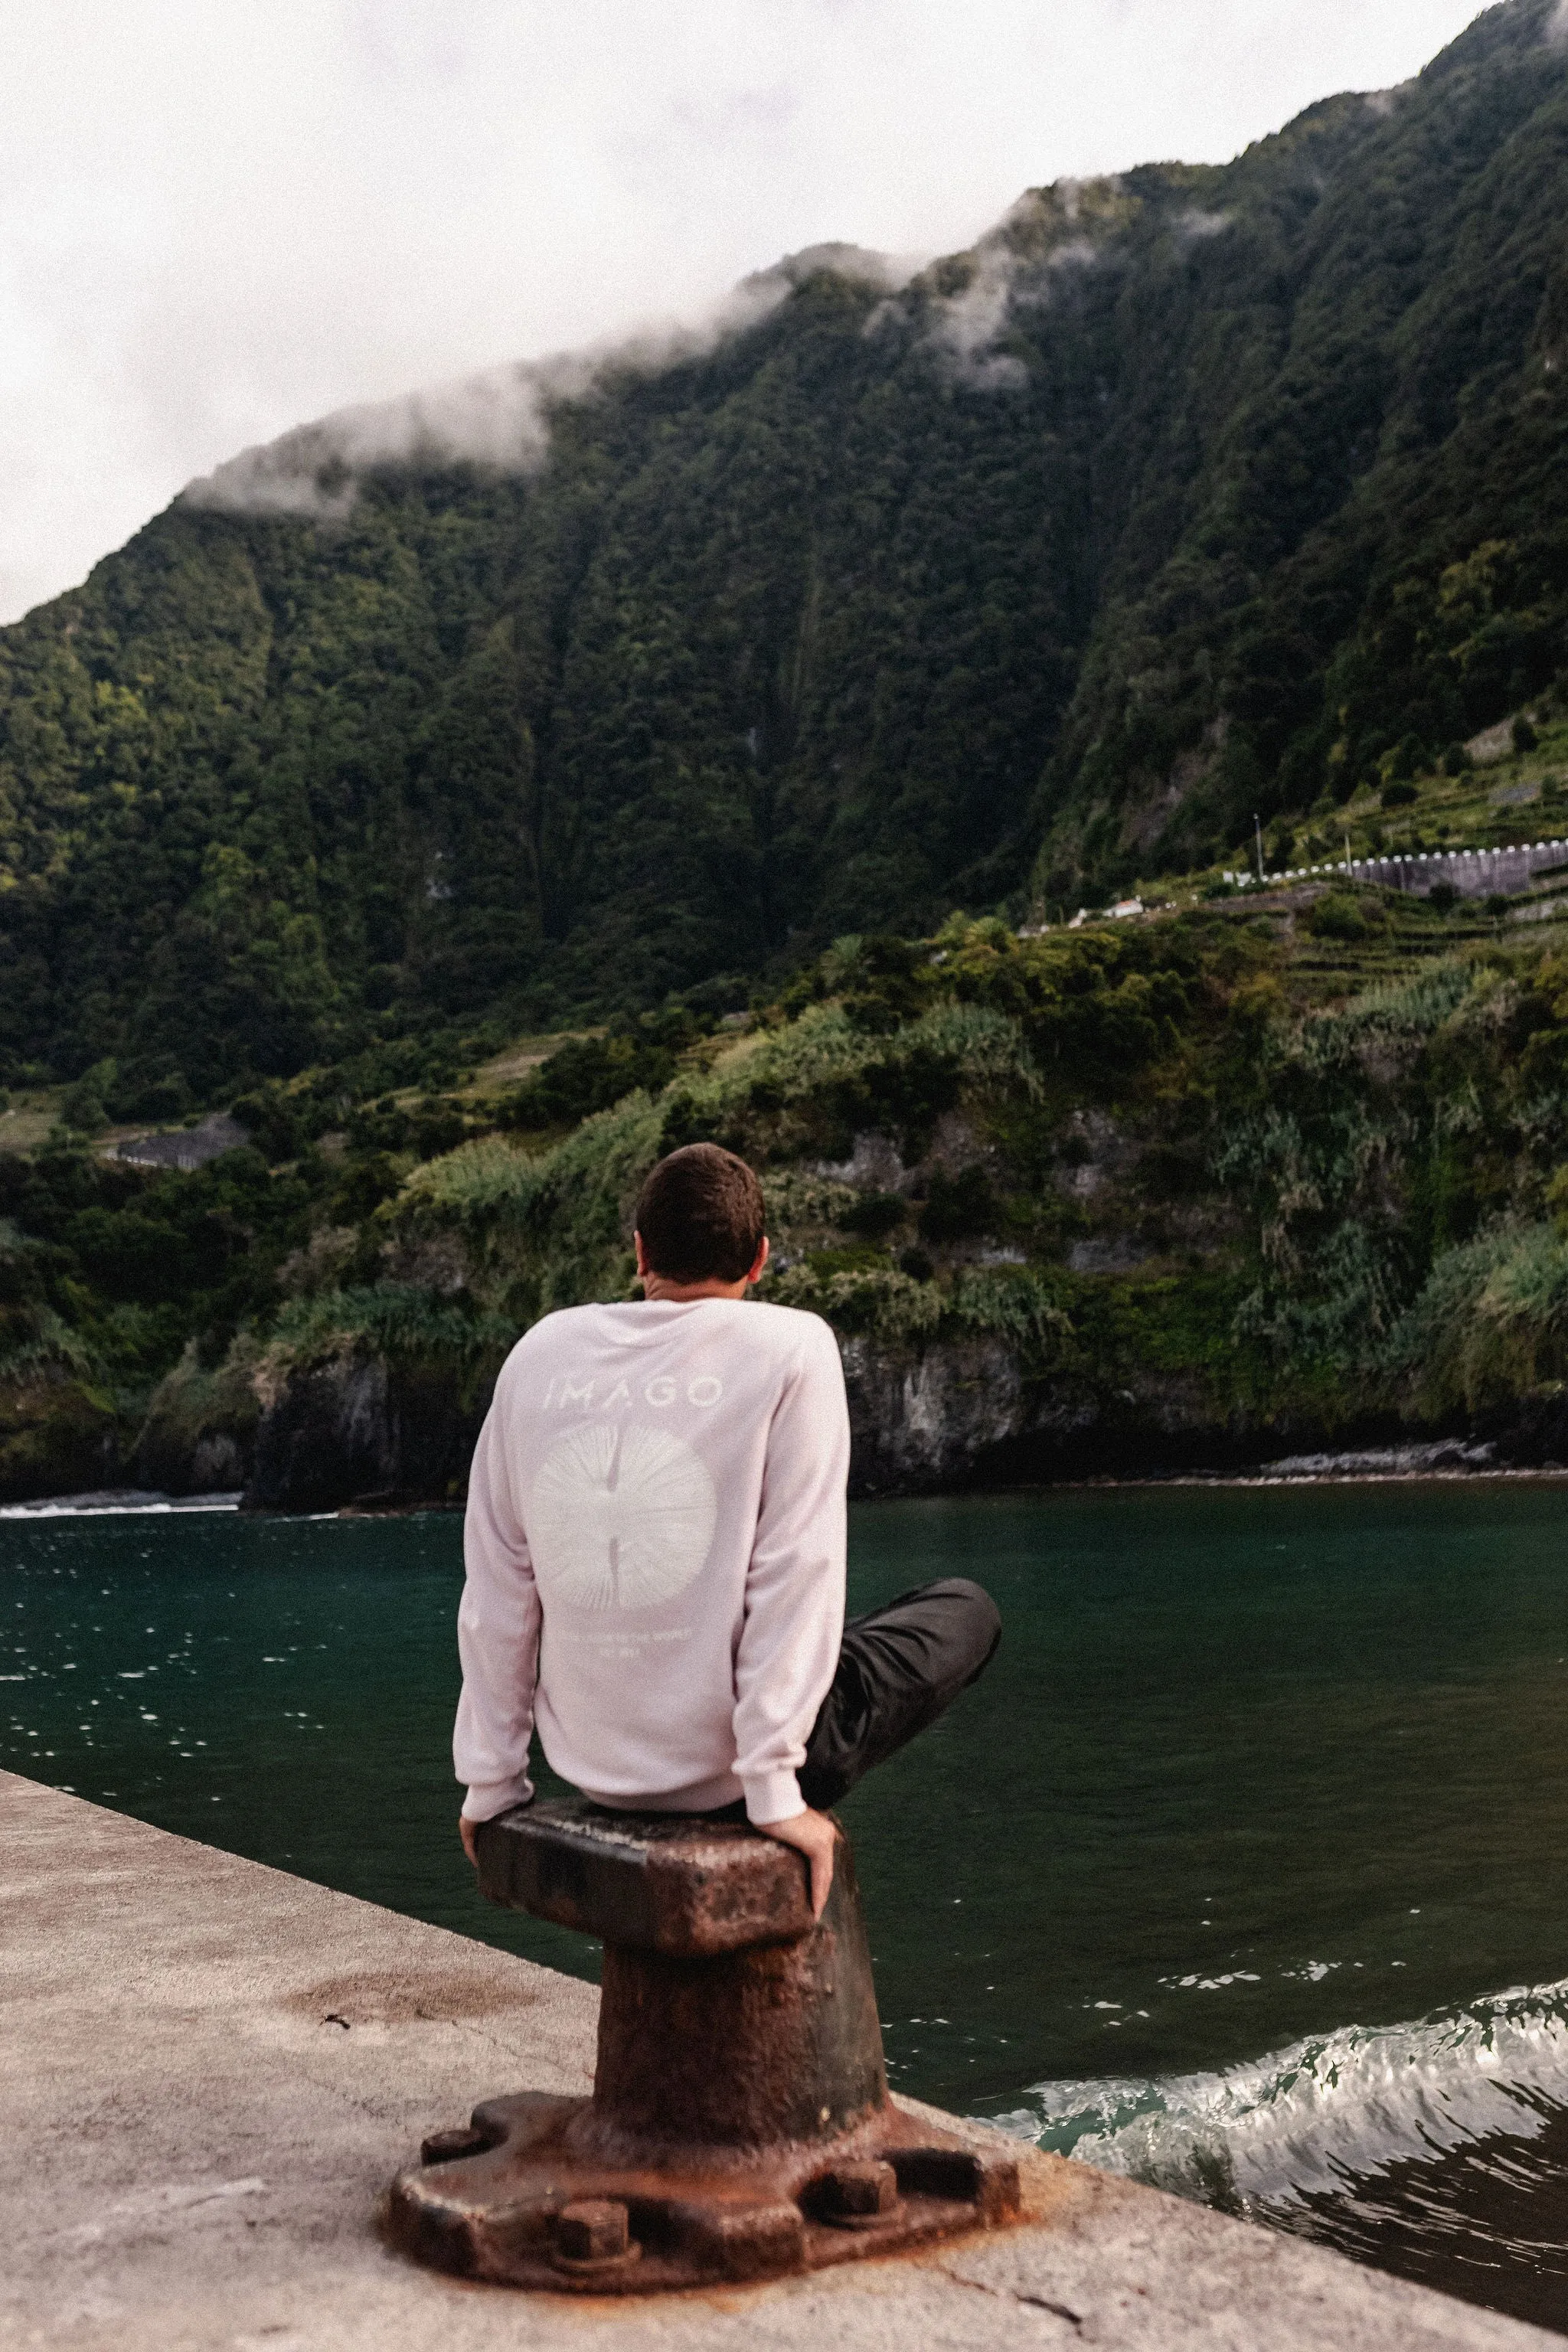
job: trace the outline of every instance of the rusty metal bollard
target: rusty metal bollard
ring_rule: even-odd
[[[615,1813],[584,1804],[533,1803],[483,1826],[478,1835],[481,1888],[491,1900],[604,1938],[597,2064],[591,2100],[526,2092],[483,2101],[466,2129],[435,2134],[391,2191],[393,2238],[415,2257],[460,2274],[538,2288],[624,2294],[780,2275],[915,2244],[1010,2218],[1019,2208],[1017,2164],[1005,2154],[981,2153],[894,2106],[888,2095],[869,1957],[849,1843],[840,1829],[834,1886],[821,1923],[812,1922],[804,1858],[740,1822]]]

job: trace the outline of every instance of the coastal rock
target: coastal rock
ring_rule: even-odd
[[[1383,1422],[1329,1431],[1300,1420],[1222,1420],[1197,1380],[1145,1371],[1132,1387],[1107,1391],[1080,1377],[1031,1378],[1016,1352],[999,1338],[942,1339],[899,1349],[860,1334],[840,1338],[852,1427],[851,1496],[861,1499],[1089,1478],[1133,1479],[1177,1475],[1368,1476],[1552,1465],[1568,1460],[1568,1402],[1549,1399],[1462,1439]],[[476,1381],[471,1390],[442,1367],[395,1362],[364,1350],[291,1371],[264,1408],[203,1389],[188,1368],[183,1397],[174,1375],[155,1402],[133,1460],[139,1483],[176,1496],[245,1487],[245,1507],[291,1512],[460,1503],[491,1384]],[[88,1444],[75,1486],[103,1478],[111,1464]],[[13,1487],[15,1495],[60,1490],[64,1474],[52,1484]]]
[[[187,1347],[179,1363],[154,1391],[132,1452],[132,1465],[139,1486],[177,1496],[241,1489],[249,1475],[260,1407],[253,1383],[258,1353],[254,1341],[242,1337],[217,1368],[203,1366],[195,1342]]]
[[[852,1429],[851,1494],[861,1496],[931,1491],[969,1480],[987,1461],[1038,1427],[1039,1402],[1028,1396],[1016,1357],[1000,1341],[938,1342],[915,1354],[897,1355],[853,1336],[841,1342]]]
[[[1152,1377],[1132,1389],[1102,1394],[1079,1380],[1031,1380],[1005,1341],[986,1338],[934,1340],[919,1349],[893,1349],[860,1335],[841,1337],[853,1441],[849,1492],[857,1500],[1094,1476],[1144,1477],[1196,1470],[1223,1474],[1246,1468],[1289,1443],[1310,1444],[1322,1433],[1307,1428],[1220,1426],[1197,1384]],[[291,1373],[258,1421],[245,1495],[245,1507],[297,1512],[460,1501],[489,1392],[488,1383],[467,1403],[450,1379],[363,1353]],[[174,1492],[199,1491],[194,1460],[182,1470],[162,1462],[162,1484]]]
[[[1090,1397],[1028,1383],[1013,1351],[996,1340],[938,1341],[917,1352],[896,1353],[851,1336],[842,1341],[853,1436],[850,1492],[858,1497],[931,1492],[1005,1476],[1076,1475],[1083,1463],[1104,1463],[1104,1411]],[[487,1382],[467,1402],[449,1379],[365,1353],[293,1371],[258,1418],[245,1486],[246,1508],[303,1512],[369,1504],[447,1503],[460,1499],[489,1394]],[[139,1475],[148,1480],[155,1465],[165,1490],[189,1494],[202,1486],[194,1452],[179,1463],[150,1445],[138,1454]],[[1144,1453],[1153,1415],[1144,1417],[1136,1444]],[[205,1487],[237,1483],[206,1475]],[[206,1431],[202,1444],[215,1444],[218,1433]]]
[[[297,1512],[330,1510],[353,1505],[440,1504],[460,1499],[466,1488],[469,1461],[489,1399],[490,1383],[482,1384],[470,1398],[438,1370],[395,1366],[373,1353],[337,1359],[292,1374],[260,1419],[243,1507]]]
[[[1104,1391],[1080,1377],[1030,1378],[1016,1351],[1000,1339],[940,1339],[917,1351],[895,1352],[863,1338],[841,1339],[853,1437],[850,1494],[861,1498],[1096,1477],[1149,1477],[1204,1467],[1227,1473],[1257,1460],[1266,1445],[1309,1433],[1222,1423],[1197,1381],[1150,1374],[1134,1389]]]
[[[1288,1456],[1260,1465],[1256,1475],[1264,1480],[1291,1481],[1355,1477],[1376,1478],[1408,1478],[1492,1469],[1498,1466],[1496,1444],[1479,1444],[1454,1438],[1436,1442]]]

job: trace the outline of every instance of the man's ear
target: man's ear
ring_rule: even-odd
[[[748,1283],[755,1283],[760,1279],[770,1257],[770,1245],[768,1237],[763,1235],[758,1253],[746,1278]]]
[[[645,1277],[648,1271],[647,1254],[640,1232],[635,1230],[633,1234],[637,1275],[639,1279]]]

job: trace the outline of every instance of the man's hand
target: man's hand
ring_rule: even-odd
[[[464,1851],[470,1864],[478,1868],[478,1857],[475,1839],[478,1823],[460,1812],[459,1817],[459,1833]]]
[[[834,1874],[837,1833],[834,1822],[827,1815],[809,1809],[777,1822],[753,1824],[759,1831],[805,1854],[810,1865],[810,1895],[814,1917],[820,1919],[829,1894]]]

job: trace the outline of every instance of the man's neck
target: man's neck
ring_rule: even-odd
[[[710,1298],[742,1300],[749,1286],[749,1278],[726,1283],[714,1278],[693,1283],[679,1283],[649,1271],[641,1276],[645,1302],[685,1303]]]
[[[660,1275],[650,1265],[641,1232],[633,1234],[637,1278],[643,1283],[645,1302],[686,1303],[710,1298],[738,1301],[743,1299],[750,1286],[760,1278],[769,1260],[769,1243],[763,1235],[751,1266],[743,1276],[733,1281],[710,1276],[688,1283]]]

